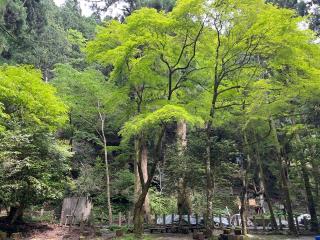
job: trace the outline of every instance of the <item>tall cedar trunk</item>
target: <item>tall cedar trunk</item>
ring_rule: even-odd
[[[185,175],[179,179],[178,187],[177,185],[177,191],[178,195],[177,202],[178,214],[183,215],[187,214],[191,214],[192,207],[191,204],[191,198],[190,200],[191,195],[186,183],[185,179]],[[184,155],[186,146],[187,146],[187,125],[185,121],[179,121],[177,124],[177,133],[178,153],[181,157],[182,156]],[[185,170],[188,167],[185,162],[184,165]]]
[[[301,170],[304,182],[307,199],[308,204],[308,208],[311,218],[311,230],[315,232],[317,232],[319,229],[318,221],[317,216],[316,207],[312,193],[311,185],[310,182],[309,175],[306,164],[304,152],[303,154],[303,150],[300,155],[301,160],[300,161],[301,166]],[[297,132],[296,137],[297,141],[300,143],[302,142],[299,134]],[[295,124],[295,120],[296,119],[292,118],[292,123]]]
[[[133,221],[134,227],[133,231],[135,235],[137,238],[141,238],[144,228],[143,230],[144,213],[143,208],[147,194],[154,176],[157,166],[160,161],[161,157],[162,141],[164,134],[165,130],[164,126],[161,130],[159,137],[155,145],[153,152],[153,162],[150,170],[149,175],[146,181],[143,180],[142,168],[140,162],[137,163],[137,166],[141,183],[145,182],[146,183],[142,184],[142,188],[141,193],[137,199],[134,206],[134,212]],[[137,159],[140,160],[140,158]]]
[[[265,175],[261,159],[259,151],[259,146],[258,144],[256,151],[256,157],[257,163],[259,170],[259,178],[261,185],[260,185],[262,190],[263,188],[262,194],[264,194],[269,210],[270,214],[271,223],[273,228],[277,231],[278,231],[278,227],[274,213],[272,204],[268,189],[267,188]]]
[[[247,216],[246,218],[247,212],[247,203],[248,199],[247,192],[247,185],[248,177],[247,171],[245,171],[242,181],[242,189],[240,195],[240,210],[241,224],[242,234],[245,235],[247,234]]]
[[[301,167],[302,175],[304,180],[305,188],[308,204],[308,209],[311,216],[311,230],[315,232],[318,232],[319,228],[319,226],[317,218],[316,208],[313,196],[308,172],[306,165],[304,161],[301,161]]]
[[[213,202],[214,188],[213,175],[211,167],[211,122],[208,122],[206,128],[207,140],[206,153],[207,153],[205,165],[206,183],[206,208],[205,221],[205,225],[207,229],[211,229],[213,226],[213,222],[211,218],[211,215],[213,211]]]
[[[270,119],[271,123],[272,133],[273,135],[276,153],[276,158],[279,165],[280,173],[281,187],[283,198],[284,203],[288,216],[288,223],[290,232],[294,234],[297,234],[297,230],[295,226],[293,213],[291,200],[289,187],[287,175],[287,168],[286,163],[282,155],[280,144],[277,133],[274,120],[272,118]]]
[[[247,233],[247,211],[248,191],[247,193],[248,185],[248,177],[249,179],[248,173],[250,169],[251,165],[251,160],[248,147],[248,143],[247,138],[245,132],[243,135],[245,146],[247,146],[245,150],[245,151],[247,155],[247,162],[245,165],[243,162],[242,171],[243,171],[242,176],[242,189],[240,195],[240,212],[241,222],[242,234],[246,235]]]
[[[108,210],[109,224],[111,225],[113,221],[112,210],[111,198],[110,189],[110,181],[109,166],[108,159],[107,144],[107,140],[105,134],[105,121],[106,117],[100,110],[100,102],[98,102],[99,118],[100,116],[101,126],[101,136],[103,143],[104,153],[104,157],[106,168],[106,186],[107,198]]]
[[[313,157],[311,161],[312,169],[312,174],[314,179],[315,185],[315,193],[317,201],[316,201],[319,205],[320,203],[320,169],[314,158]],[[320,207],[320,205],[317,206]]]

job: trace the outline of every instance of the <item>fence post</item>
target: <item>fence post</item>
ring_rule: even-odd
[[[222,217],[220,213],[219,216],[219,222],[220,228],[223,228],[222,221]]]
[[[308,230],[308,223],[306,217],[302,218],[305,219],[303,221],[305,230]]]
[[[300,231],[300,230],[298,218],[299,217],[295,216],[296,227],[298,234]]]
[[[157,221],[158,217],[156,213],[155,215],[155,225],[157,225]]]
[[[239,226],[240,226],[239,217],[240,216],[236,215],[236,225]]]
[[[196,226],[198,226],[198,214],[195,215],[196,221]]]
[[[281,217],[281,215],[279,215],[279,223],[280,227],[279,225],[281,231],[282,230],[283,230],[282,222]]]
[[[122,215],[120,211],[118,214],[118,225],[121,226],[122,222],[121,221]]]
[[[263,214],[262,217],[263,225],[263,229],[265,232],[265,226],[266,228],[265,223],[265,218]]]
[[[167,215],[163,214],[163,224],[165,227],[166,223],[166,216]]]

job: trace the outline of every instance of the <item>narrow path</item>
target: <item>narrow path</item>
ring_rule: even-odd
[[[181,234],[152,234],[156,239],[157,240],[188,240],[192,239],[192,235],[184,234],[179,235]]]

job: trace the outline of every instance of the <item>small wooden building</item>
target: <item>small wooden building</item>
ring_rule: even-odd
[[[90,199],[86,197],[70,197],[64,199],[63,202],[61,215],[60,222],[61,225],[72,224],[79,224],[77,223],[88,221],[89,217],[91,213],[92,205],[92,203]]]

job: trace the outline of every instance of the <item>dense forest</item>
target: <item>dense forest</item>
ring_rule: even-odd
[[[205,230],[216,228],[215,217],[239,214],[242,233],[247,234],[247,220],[253,214],[270,220],[271,229],[282,229],[279,215],[287,221],[288,232],[296,235],[300,228],[296,223],[297,216],[307,213],[311,231],[319,233],[320,193],[320,35],[320,1],[274,0],[143,0],[118,0],[86,1],[91,7],[89,16],[85,15],[78,0],[67,0],[59,7],[53,0],[0,0],[0,208],[6,212],[5,221],[13,225],[27,221],[27,213],[38,209],[53,210],[58,220],[63,199],[69,197],[86,197],[94,203],[90,221],[100,221],[113,225],[119,213],[133,216],[132,232],[140,238],[147,224],[153,221],[155,215],[202,215]],[[107,11],[111,8],[121,8],[119,16],[108,16]]]

